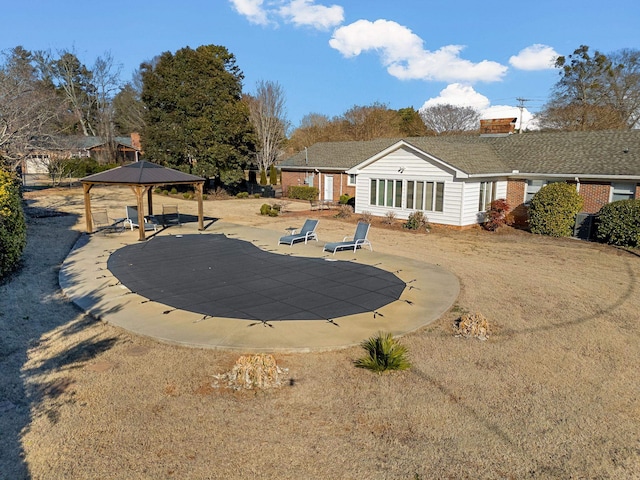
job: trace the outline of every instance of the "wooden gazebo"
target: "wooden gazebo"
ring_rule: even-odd
[[[144,197],[146,193],[149,215],[153,215],[152,190],[154,186],[183,184],[193,185],[198,203],[198,230],[204,230],[203,211],[203,198],[204,178],[161,166],[147,161],[143,160],[85,177],[80,180],[83,186],[87,234],[93,232],[93,225],[91,211],[90,191],[94,185],[129,185],[136,196],[138,212],[138,225],[144,225]],[[145,228],[139,228],[139,240],[145,240]]]

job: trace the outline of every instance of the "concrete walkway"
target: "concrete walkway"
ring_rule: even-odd
[[[83,234],[64,262],[59,275],[59,282],[65,294],[82,309],[97,318],[134,333],[170,343],[194,347],[236,350],[249,353],[268,352],[302,352],[330,350],[356,345],[380,331],[391,332],[395,337],[413,331],[436,320],[453,305],[459,293],[459,282],[455,276],[441,267],[401,257],[382,254],[367,249],[337,252],[334,258],[367,264],[394,273],[407,284],[399,300],[384,306],[376,311],[336,318],[331,321],[289,320],[285,321],[253,322],[231,318],[213,317],[203,318],[202,314],[179,310],[151,301],[130,291],[117,280],[107,268],[107,261],[111,253],[126,245],[137,243],[137,231],[126,230],[120,233]],[[260,248],[276,253],[306,257],[333,258],[331,254],[323,251],[323,242],[277,246],[277,240],[283,233],[215,221],[205,232],[198,232],[195,224],[185,224],[160,231],[155,235],[224,234],[230,237],[249,241]]]

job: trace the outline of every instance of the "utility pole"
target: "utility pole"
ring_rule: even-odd
[[[525,106],[524,103],[530,100],[520,97],[516,98],[516,99],[519,103],[518,107],[520,111],[520,121],[519,134],[522,134],[522,127],[523,111]]]

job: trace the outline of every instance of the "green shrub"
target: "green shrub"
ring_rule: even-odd
[[[507,213],[509,212],[510,208],[505,199],[498,199],[491,202],[490,206],[485,215],[485,221],[483,224],[484,228],[489,231],[494,231],[507,223]]]
[[[271,185],[276,185],[277,183],[277,170],[275,166],[276,165],[271,165],[270,168],[269,175],[270,179],[269,181]]]
[[[162,194],[163,191],[162,188],[158,187],[153,190],[154,195],[155,194]]]
[[[169,194],[169,191],[165,189],[163,191],[162,189],[162,194],[166,196],[170,195]]]
[[[275,217],[279,215],[281,206],[277,204],[272,205],[266,204],[262,204],[261,208],[260,209],[260,214],[263,215],[267,215],[273,217]]]
[[[404,370],[410,368],[411,364],[407,357],[407,351],[406,347],[402,345],[389,333],[385,333],[379,332],[378,334],[361,343],[362,348],[366,349],[367,355],[355,361],[355,365],[360,368],[365,368],[373,371],[380,372],[388,370]]]
[[[562,182],[547,184],[536,193],[531,201],[529,209],[529,225],[532,233],[547,235],[555,237],[567,237],[572,235],[577,213],[581,210],[584,202],[576,190],[575,186]]]
[[[261,198],[261,194],[260,193],[256,193],[252,196],[257,199],[257,198]]]
[[[287,195],[288,197],[293,199],[310,200],[317,200],[319,191],[317,187],[305,186],[291,186],[288,188]]]
[[[192,199],[194,196],[193,192],[187,191],[189,192],[184,192],[182,196],[183,196],[184,199]]]
[[[26,244],[27,237],[26,232],[26,224],[22,207],[20,193],[19,182],[15,175],[0,169],[0,278],[3,278],[15,269],[18,265]]]
[[[263,170],[261,170],[260,173],[260,185],[267,185],[267,179],[266,172]]]
[[[172,187],[170,191],[170,192],[172,195],[176,195],[178,192],[178,191],[176,187]]]
[[[596,237],[603,242],[614,245],[630,247],[640,247],[640,199],[630,200],[623,200],[610,203],[601,208],[596,217]]]
[[[242,199],[250,197],[248,192],[239,192],[236,194],[236,198]]]
[[[343,205],[347,204],[347,203],[351,197],[352,198],[349,194],[344,194],[340,196],[339,201],[340,204]]]
[[[411,230],[418,230],[423,229],[430,230],[430,225],[427,218],[422,211],[417,210],[409,215],[406,221],[403,225],[403,228]]]

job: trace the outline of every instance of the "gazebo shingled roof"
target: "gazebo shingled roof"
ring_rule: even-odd
[[[187,184],[194,185],[198,202],[198,213],[199,229],[204,230],[202,196],[205,179],[200,177],[158,165],[144,160],[143,160],[85,177],[80,180],[83,185],[87,233],[93,233],[93,227],[91,213],[90,196],[89,192],[93,186],[98,184],[115,185],[129,185],[136,194],[139,219],[139,225],[144,225],[144,211],[143,196],[147,192],[149,216],[153,214],[152,193],[151,187],[159,185],[174,184]],[[145,240],[144,228],[139,228],[139,240]]]

